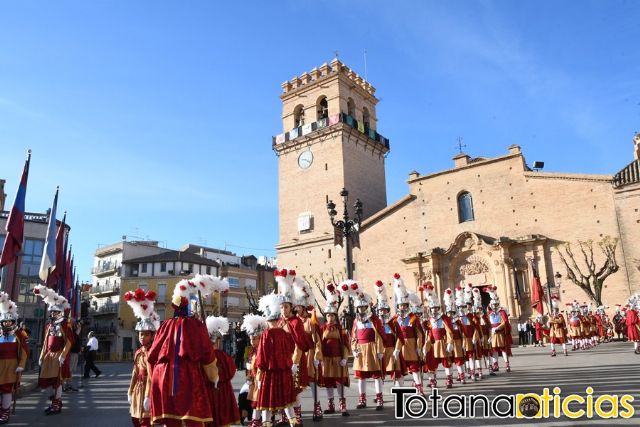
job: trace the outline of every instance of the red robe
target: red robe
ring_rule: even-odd
[[[312,339],[305,331],[304,324],[304,320],[299,318],[296,314],[290,317],[279,321],[279,326],[287,325],[290,334],[294,341],[295,345],[301,353],[301,358],[298,365],[298,374],[299,382],[296,393],[300,393],[309,385],[310,379],[307,362],[308,352],[315,347]]]
[[[292,405],[296,400],[293,375],[291,369],[293,362],[291,356],[295,349],[295,343],[291,335],[281,328],[272,328],[266,330],[261,337],[256,356],[256,366],[262,373],[261,382],[258,392],[258,398],[256,406],[257,410],[278,410]]]
[[[214,350],[219,379],[218,378],[217,390],[210,386],[209,391],[212,409],[213,409],[213,423],[207,423],[206,427],[216,427],[227,426],[233,424],[240,424],[240,415],[238,406],[231,381],[236,372],[234,360],[227,354],[220,350]]]
[[[211,364],[215,358],[207,329],[204,323],[196,319],[187,317],[175,317],[164,322],[158,330],[147,357],[151,374],[151,416],[153,424],[174,423],[178,420],[206,423],[214,421],[209,394],[210,384],[203,371],[203,366]]]
[[[640,341],[640,334],[638,328],[638,324],[640,321],[637,312],[633,309],[629,309],[626,316],[627,334],[629,341]]]

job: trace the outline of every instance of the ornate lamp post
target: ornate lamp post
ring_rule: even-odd
[[[348,207],[348,192],[344,187],[340,193],[343,200],[343,215],[342,219],[335,220],[338,213],[336,210],[336,205],[331,199],[327,204],[328,213],[330,217],[331,223],[335,229],[341,233],[346,255],[346,271],[348,279],[353,279],[352,248],[352,239],[358,236],[359,230],[361,224],[363,209],[363,204],[358,198],[354,204],[355,214],[353,218],[349,218]],[[350,298],[348,302],[349,312],[349,329],[351,326],[351,322],[355,317],[353,305]]]

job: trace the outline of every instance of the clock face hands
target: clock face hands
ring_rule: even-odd
[[[299,155],[298,160],[298,164],[300,168],[305,169],[309,168],[311,165],[313,161],[313,155],[311,151],[310,150],[306,150]]]

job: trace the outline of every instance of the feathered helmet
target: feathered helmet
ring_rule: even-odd
[[[381,280],[377,280],[375,284],[376,299],[377,299],[376,305],[378,310],[383,309],[390,310],[390,306],[388,302],[387,290],[385,284]]]
[[[328,314],[338,314],[338,311],[340,303],[340,293],[334,284],[326,284],[325,290],[325,294],[326,304],[324,310],[325,315]]]
[[[263,331],[267,328],[267,324],[265,318],[261,316],[253,314],[247,314],[243,317],[243,321],[241,325],[241,330],[245,331],[249,337],[253,337],[261,335]]]
[[[229,323],[228,319],[224,317],[208,316],[206,319],[206,324],[209,335],[211,341],[216,341],[228,333],[229,327]]]
[[[581,311],[580,308],[580,304],[576,301],[574,300],[572,304],[571,302],[571,312],[575,312],[578,313]]]
[[[452,290],[450,289],[446,289],[443,296],[446,312],[456,312],[456,308],[454,302],[454,295]]]
[[[615,311],[616,313],[620,313],[621,309],[621,304],[616,304],[616,308]]]
[[[274,271],[274,275],[277,285],[278,294],[282,295],[282,303],[286,302],[293,303],[294,293],[293,285],[296,278],[296,274],[295,270],[282,269]]]
[[[417,293],[410,291],[409,292],[409,300],[410,308],[412,313],[417,314],[424,315],[424,312],[422,302],[420,298]]]
[[[186,317],[188,314],[189,306],[191,295],[196,293],[198,289],[196,284],[192,281],[187,279],[182,279],[175,286],[172,298],[172,305],[176,311],[177,316]]]
[[[191,281],[195,286],[196,284],[194,292],[200,291],[202,296],[206,297],[215,293],[226,293],[229,289],[229,283],[227,278],[216,277],[211,275],[206,275],[196,274]]]
[[[283,295],[272,292],[272,293],[262,296],[259,301],[259,310],[264,313],[266,320],[277,320],[280,316],[280,308],[281,304],[285,302]]]
[[[363,287],[351,280],[352,281],[346,281],[342,283],[349,282],[349,287],[348,296],[352,299],[354,307],[360,307],[364,306],[369,307],[372,300],[370,296],[365,292]]]
[[[435,294],[435,288],[431,282],[427,282],[426,284],[422,285],[422,289],[425,295],[425,297],[428,303],[429,308],[441,307],[439,299]]]
[[[464,291],[462,286],[457,286],[455,290],[455,304],[457,308],[461,308],[466,307],[465,301],[464,298]]]
[[[294,277],[293,288],[293,297],[292,304],[295,306],[302,306],[309,310],[314,308],[315,304],[315,298],[312,290],[309,284],[305,281],[297,277]]]
[[[16,322],[18,317],[18,313],[16,304],[11,300],[8,294],[4,292],[0,292],[0,321],[11,321]]]
[[[403,304],[409,304],[409,294],[407,289],[403,280],[397,272],[394,275],[393,285],[394,293],[396,301],[396,306]]]
[[[559,312],[559,298],[556,296],[552,296],[551,300],[552,310],[558,310]]]
[[[479,313],[483,312],[482,298],[481,295],[480,289],[476,288],[473,288],[472,292],[474,308],[475,312]]]
[[[470,305],[474,304],[474,300],[473,291],[474,289],[472,284],[471,283],[467,283],[464,287],[464,291],[463,296],[464,302],[466,305]]]
[[[34,288],[33,293],[38,296],[42,298],[47,305],[50,312],[55,311],[64,312],[65,310],[71,308],[67,300],[67,299],[57,294],[54,290],[47,287],[43,285],[36,285]]]
[[[132,309],[135,317],[139,319],[135,327],[135,331],[149,331],[156,332],[160,325],[158,315],[154,312],[154,308],[156,293],[152,290],[145,292],[143,289],[139,288],[134,291],[129,291],[124,294],[124,299]]]
[[[496,292],[497,290],[497,286],[489,285],[485,287],[485,291],[489,294],[490,298],[490,305],[493,306],[498,306],[500,305],[500,301],[498,296]]]

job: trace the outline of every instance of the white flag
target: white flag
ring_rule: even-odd
[[[56,219],[56,215],[58,196],[58,189],[56,192],[50,214],[48,227],[45,244],[43,252],[41,264],[39,272],[39,276],[42,281],[46,283],[49,273],[50,268],[54,266],[56,262],[56,232],[57,228]]]

